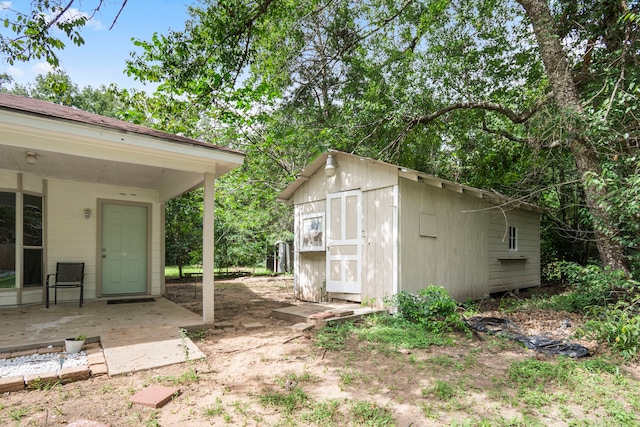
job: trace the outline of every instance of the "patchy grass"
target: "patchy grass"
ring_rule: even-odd
[[[314,426],[505,426],[533,427],[554,425],[569,426],[640,426],[640,371],[637,363],[612,355],[606,346],[594,349],[595,356],[577,360],[538,354],[511,340],[491,335],[472,336],[465,333],[429,329],[389,316],[333,326],[309,333],[291,332],[288,323],[270,319],[270,306],[259,319],[266,326],[254,331],[238,329],[212,330],[192,336],[208,358],[122,376],[94,378],[51,388],[3,394],[0,404],[0,425],[64,425],[81,418],[89,418],[114,425],[153,425]],[[239,324],[256,318],[249,318],[276,296],[291,295],[291,287],[267,280],[253,284],[251,280],[216,287],[216,315]],[[563,323],[567,315],[537,306],[521,296],[522,302],[509,305],[515,319],[532,321],[526,326],[544,324],[543,330],[553,330]],[[130,396],[145,386],[157,383],[180,387],[181,394],[158,410],[132,405]],[[576,328],[581,326],[580,316],[570,318]],[[189,293],[184,301],[193,302],[193,294]],[[489,310],[495,315],[497,302]]]

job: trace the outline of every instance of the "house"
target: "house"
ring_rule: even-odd
[[[46,102],[7,94],[0,94],[0,307],[45,303],[45,277],[56,270],[56,262],[84,262],[85,268],[84,299],[96,299],[162,295],[164,287],[164,202],[204,185],[203,290],[205,323],[213,323],[213,200],[215,179],[242,164],[245,155],[230,149]],[[78,301],[79,289],[59,289],[58,301]]]
[[[294,287],[296,298],[317,302],[337,299],[383,303],[384,299],[402,291],[417,292],[431,284],[444,287],[456,300],[477,299],[492,293],[540,285],[540,208],[493,193],[458,184],[394,165],[337,151],[328,151],[311,163],[298,178],[279,195],[280,200],[293,204],[295,219]]]

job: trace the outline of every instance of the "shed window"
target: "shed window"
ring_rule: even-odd
[[[509,235],[508,240],[509,250],[512,251],[517,251],[518,249],[517,234],[517,228],[513,226],[509,226]]]

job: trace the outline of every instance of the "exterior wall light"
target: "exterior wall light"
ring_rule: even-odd
[[[27,151],[25,156],[25,160],[27,164],[31,165],[35,165],[36,164],[38,160],[37,155],[36,153],[31,151]]]
[[[333,158],[331,154],[329,154],[326,161],[325,172],[325,176],[327,177],[331,177],[335,176],[336,172],[336,165]]]
[[[85,208],[84,211],[84,215],[85,219],[89,219],[91,215],[91,211],[92,212],[90,208]]]

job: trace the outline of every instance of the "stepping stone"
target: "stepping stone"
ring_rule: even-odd
[[[329,311],[337,317],[344,317],[349,316],[354,314],[354,312],[353,310],[345,309],[340,309],[336,310]]]
[[[290,328],[296,331],[305,332],[310,330],[314,328],[316,326],[315,325],[307,323],[299,323],[292,326]]]
[[[323,320],[335,317],[336,315],[335,313],[329,312],[318,312],[320,313],[315,313],[308,316],[309,319],[319,320]]]
[[[251,322],[249,323],[245,323],[241,325],[246,329],[250,329],[248,330],[255,329],[263,328],[264,324],[257,322]]]
[[[232,322],[218,322],[220,323],[215,323],[214,327],[217,329],[225,329],[234,328],[235,326],[236,325]]]
[[[137,404],[150,407],[157,409],[163,406],[171,400],[174,396],[179,394],[180,390],[174,387],[154,386],[150,386],[138,392],[131,397],[131,402]]]

